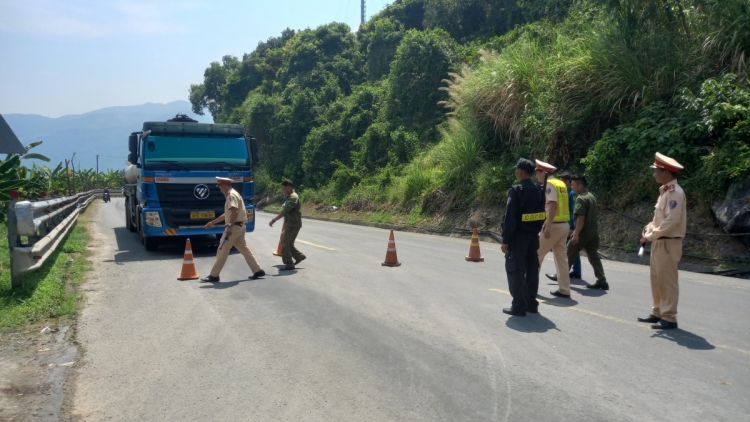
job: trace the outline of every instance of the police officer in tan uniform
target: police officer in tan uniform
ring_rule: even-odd
[[[565,183],[554,177],[548,177],[556,171],[556,167],[536,159],[536,166],[535,171],[537,180],[541,183],[547,182],[544,188],[546,205],[545,209],[547,216],[540,235],[540,245],[538,251],[538,258],[540,267],[547,253],[552,250],[557,271],[558,289],[550,293],[555,297],[570,298],[571,293],[568,261],[567,254],[567,239],[569,232],[569,223],[570,217],[568,192]]]
[[[638,321],[652,324],[652,329],[674,329],[678,327],[676,316],[679,295],[678,274],[678,264],[682,255],[682,240],[686,233],[686,197],[684,192],[677,182],[677,173],[684,168],[675,160],[657,152],[652,166],[654,178],[661,185],[653,219],[643,230],[641,244],[652,242],[650,258],[650,273],[653,302],[652,313],[647,317],[643,318],[639,317]]]
[[[247,212],[241,195],[232,188],[232,179],[216,177],[218,187],[226,197],[225,208],[225,213],[206,224],[204,228],[209,229],[223,220],[226,228],[221,240],[215,263],[209,275],[201,280],[205,282],[216,282],[220,281],[219,275],[232,248],[236,247],[245,259],[253,274],[249,278],[254,280],[264,276],[265,272],[260,267],[253,253],[248,246],[245,239],[245,225],[247,218]]]

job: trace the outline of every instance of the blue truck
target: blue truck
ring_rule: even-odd
[[[178,114],[175,118],[162,122],[144,122],[141,131],[131,133],[128,140],[129,147],[128,166],[125,173],[128,184],[124,185],[126,229],[137,233],[147,252],[156,250],[160,242],[168,238],[214,235],[218,240],[225,229],[222,223],[206,231],[204,225],[224,212],[225,198],[217,186],[216,176],[234,179],[233,188],[243,196],[248,216],[246,231],[251,232],[255,226],[255,211],[252,200],[254,194],[253,167],[258,164],[258,150],[256,138],[246,135],[243,125],[199,123],[186,115]]]

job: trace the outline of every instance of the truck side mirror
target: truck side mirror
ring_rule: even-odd
[[[137,164],[137,159],[138,157],[136,153],[134,152],[132,152],[128,155],[127,160],[132,164]]]
[[[253,166],[257,166],[260,162],[258,152],[258,147],[257,140],[256,138],[251,136],[249,140],[250,151],[252,156],[252,162]]]
[[[134,133],[130,135],[128,139],[129,151],[137,156],[138,146],[138,139],[137,134]],[[131,161],[132,164],[135,161]]]

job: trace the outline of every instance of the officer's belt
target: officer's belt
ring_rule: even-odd
[[[522,214],[522,222],[542,221],[546,219],[546,213],[544,212],[540,212],[538,213],[534,213]]]

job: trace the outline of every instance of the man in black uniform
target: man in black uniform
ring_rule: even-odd
[[[537,313],[539,303],[536,299],[539,281],[539,264],[537,252],[539,245],[539,234],[546,218],[545,209],[545,199],[542,189],[530,180],[535,170],[535,164],[529,160],[521,158],[516,165],[515,176],[520,183],[511,187],[509,191],[505,215],[502,227],[502,250],[505,255],[505,263],[510,292],[513,298],[511,308],[504,308],[503,312],[510,315],[519,316],[525,316],[526,312]]]

